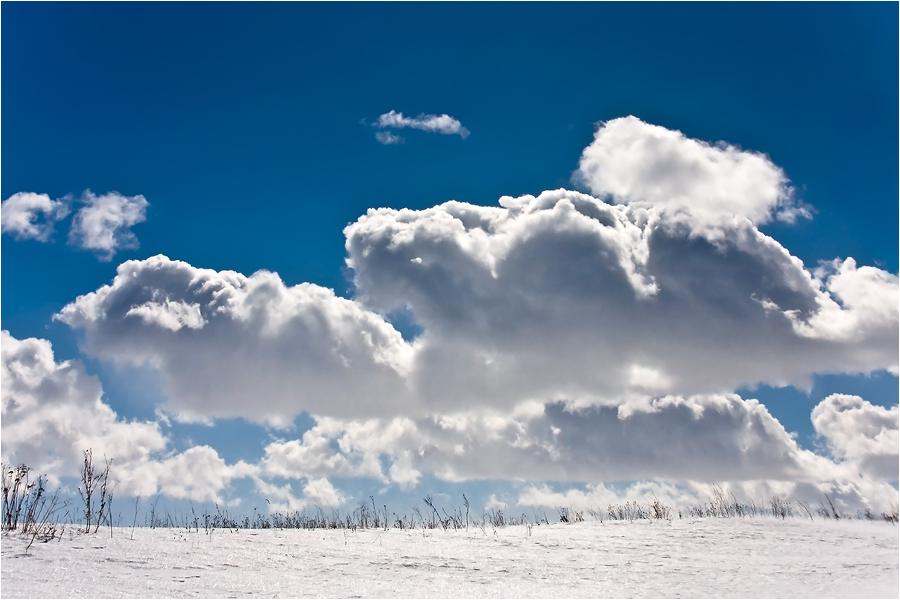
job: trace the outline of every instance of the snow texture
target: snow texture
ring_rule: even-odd
[[[209,535],[204,530],[120,528],[87,536],[68,530],[62,539],[43,544],[14,534],[2,537],[2,596],[7,597],[576,597],[898,597],[898,527],[884,522],[751,518],[561,524],[461,530],[215,530]]]

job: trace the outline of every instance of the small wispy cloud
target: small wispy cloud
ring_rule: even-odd
[[[137,238],[130,228],[134,225],[146,220],[146,209],[149,203],[143,195],[125,196],[114,191],[97,197],[89,189],[82,194],[80,201],[84,206],[78,210],[73,218],[68,239],[69,244],[81,249],[93,251],[101,261],[109,261],[119,249],[134,249],[140,247]]]
[[[403,137],[396,135],[389,131],[380,131],[375,133],[376,140],[382,144],[387,145],[402,143],[406,140]]]
[[[399,129],[406,128],[416,129],[432,133],[439,133],[445,135],[459,135],[463,140],[470,136],[470,131],[462,125],[460,121],[446,114],[437,115],[433,114],[421,114],[416,117],[405,117],[402,112],[392,111],[382,114],[371,125],[380,129],[395,128]],[[401,143],[405,140],[389,131],[381,131],[376,133],[376,139],[383,144],[392,144]]]
[[[49,195],[30,192],[19,192],[14,194],[0,204],[0,231],[12,235],[18,240],[32,239],[42,242],[47,242],[54,231],[54,223],[66,217],[70,211],[71,196],[67,196],[61,199],[51,200]]]

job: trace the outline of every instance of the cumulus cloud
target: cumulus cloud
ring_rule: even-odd
[[[229,465],[210,446],[193,446],[180,453],[171,452],[169,440],[155,421],[122,421],[102,398],[103,392],[99,379],[87,374],[79,361],[56,361],[50,342],[35,338],[18,340],[4,330],[0,335],[0,371],[2,402],[2,462],[7,465],[26,464],[38,474],[46,474],[53,487],[79,474],[85,450],[91,449],[95,464],[103,465],[104,457],[111,460],[111,475],[117,496],[150,496],[160,493],[168,497],[203,502],[223,502],[223,494],[233,480],[248,477],[254,481],[258,490],[272,498],[274,510],[298,510],[312,505],[338,507],[347,499],[323,476],[304,479],[303,495],[298,499],[291,494],[290,485],[280,486],[266,478],[284,476],[272,469],[262,474],[259,466],[240,461]]]
[[[646,480],[622,485],[599,483],[568,487],[564,485],[528,484],[516,495],[515,505],[525,508],[539,507],[553,509],[563,507],[584,513],[599,512],[602,516],[611,506],[634,502],[646,511],[655,499],[677,512],[688,515],[690,509],[715,506],[723,501],[728,504],[735,502],[754,505],[767,512],[774,496],[789,502],[805,502],[810,508],[824,505],[826,495],[840,512],[851,513],[868,508],[877,511],[890,511],[896,502],[896,492],[890,484],[876,480],[843,481],[823,480],[818,482],[767,480],[713,482]],[[795,505],[791,508],[802,515],[802,509]]]
[[[507,411],[525,401],[562,401],[575,406],[621,406],[632,397],[713,394],[759,385],[808,387],[815,373],[863,373],[898,367],[898,281],[896,275],[846,259],[811,270],[754,224],[783,207],[785,183],[777,168],[757,154],[706,145],[629,118],[606,127],[629,127],[624,153],[662,139],[674,165],[654,176],[674,195],[682,188],[666,179],[694,172],[700,183],[687,189],[704,211],[699,221],[667,206],[658,191],[622,186],[615,205],[568,189],[499,200],[499,206],[487,207],[452,201],[424,210],[372,209],[345,229],[348,266],[353,269],[357,295],[350,301],[312,284],[286,287],[274,273],[260,272],[251,276],[201,269],[160,256],[121,264],[114,282],[67,305],[56,318],[85,331],[85,349],[93,356],[156,366],[161,370],[172,410],[189,418],[232,416],[286,423],[302,411],[324,416],[419,416],[485,406]],[[769,193],[745,184],[707,182],[723,163],[726,175],[752,165],[751,173],[771,171],[760,183]],[[383,315],[402,309],[424,330],[414,343],[405,342]],[[729,202],[754,218],[719,219],[717,210]]]
[[[784,171],[761,153],[743,150],[723,142],[715,145],[688,138],[680,132],[645,123],[630,115],[604,123],[597,130],[594,141],[584,150],[574,177],[595,195],[625,205],[644,208],[665,216],[670,224],[686,223],[695,234],[722,235],[721,227],[728,229],[744,221],[754,224],[766,223],[774,218],[791,223],[798,217],[810,217],[809,209],[797,203]]]
[[[168,409],[186,419],[210,417],[242,417],[259,422],[290,423],[294,416],[305,410],[342,416],[369,415],[401,411],[408,402],[405,381],[414,350],[388,322],[354,302],[335,295],[332,290],[309,284],[287,287],[276,274],[260,271],[249,277],[233,272],[201,269],[160,255],[141,261],[128,261],[119,266],[114,281],[64,307],[56,318],[85,331],[85,349],[93,355],[109,360],[154,366],[161,371],[169,401]]]
[[[405,117],[402,113],[391,110],[390,112],[382,114],[372,125],[379,128],[411,128],[433,133],[438,133],[446,135],[458,135],[465,140],[471,133],[458,120],[446,114],[437,115],[431,114],[421,114],[416,117]],[[375,135],[381,143],[396,143],[383,141],[379,134]],[[396,138],[393,134],[387,133],[392,138]]]
[[[409,489],[427,472],[448,480],[513,477],[581,481],[647,478],[693,481],[802,482],[811,490],[835,480],[862,499],[885,473],[883,454],[842,441],[840,431],[861,439],[866,436],[846,410],[820,409],[821,431],[837,462],[802,450],[760,403],[735,396],[732,390],[760,385],[808,387],[814,374],[898,370],[898,276],[845,258],[810,268],[757,227],[774,218],[789,220],[803,213],[783,172],[765,156],[723,144],[710,145],[629,117],[604,124],[583,155],[578,174],[595,196],[564,189],[500,200],[498,206],[478,206],[452,201],[423,210],[372,209],[345,229],[348,266],[354,271],[355,297],[348,300],[314,284],[287,286],[275,274],[263,271],[250,275],[204,269],[160,256],[122,263],[113,282],[66,305],[56,318],[83,332],[85,353],[106,360],[153,366],[161,372],[170,411],[183,420],[237,416],[281,426],[306,410],[318,423],[299,439],[273,441],[258,467],[259,477],[313,480],[331,476],[368,477]],[[414,342],[406,342],[385,316],[403,310],[423,331]],[[285,507],[303,500],[283,487]],[[406,118],[389,112],[384,123]]]
[[[230,466],[218,455],[217,451],[208,446],[194,446],[181,453],[161,460],[150,462],[142,471],[150,475],[148,483],[155,484],[161,493],[173,498],[182,498],[205,502],[213,502],[220,501],[220,495],[233,479],[251,476],[258,470],[253,466],[242,461]],[[145,484],[144,495],[149,495],[151,488]]]
[[[896,481],[898,477],[898,463],[900,459],[900,431],[900,409],[897,405],[889,408],[874,405],[855,395],[832,394],[816,406],[811,416],[816,432],[824,438],[835,458],[857,465],[860,470],[885,479]]]
[[[167,450],[169,443],[156,422],[122,422],[103,400],[99,382],[76,361],[55,362],[50,344],[43,339],[18,340],[2,332],[3,461],[8,464],[25,463],[56,480],[77,474],[83,448],[113,458],[118,494],[147,496],[157,493],[200,501],[222,501],[222,494],[234,479],[249,477],[274,510],[299,510],[312,506],[341,506],[348,497],[330,483],[329,477],[365,477],[406,489],[414,488],[423,474],[454,482],[476,479],[515,479],[527,481],[584,482],[646,480],[623,491],[597,483],[560,491],[541,483],[524,487],[517,501],[520,506],[566,506],[579,509],[634,496],[637,490],[680,506],[695,504],[713,493],[715,483],[741,498],[768,500],[773,493],[816,501],[822,493],[834,494],[844,507],[878,506],[893,499],[896,490],[884,479],[896,478],[898,411],[875,406],[858,397],[833,395],[813,410],[813,423],[838,462],[802,449],[760,403],[731,394],[634,398],[618,407],[574,407],[559,403],[526,402],[510,411],[475,409],[418,418],[364,419],[316,418],[315,425],[299,438],[270,441],[259,464],[227,464],[212,447],[196,446],[177,454]],[[293,491],[298,481],[303,493]]]
[[[698,505],[704,501],[694,485],[688,484],[679,485],[665,481],[639,481],[621,488],[601,483],[588,484],[583,488],[575,487],[571,488],[555,489],[547,484],[529,484],[517,495],[516,504],[523,507],[565,507],[575,511],[606,511],[610,505],[635,502],[643,506],[655,499],[670,507],[686,507]]]
[[[42,242],[47,242],[54,231],[54,223],[66,217],[70,211],[70,198],[66,197],[61,199],[51,200],[47,194],[40,194],[29,192],[20,192],[14,194],[0,204],[0,230],[4,233],[11,234],[18,240],[32,239]]]
[[[56,471],[61,462],[67,462],[69,467],[77,465],[83,450],[90,448],[99,456],[105,454],[127,463],[141,460],[149,453],[162,450],[167,442],[155,423],[120,422],[113,411],[101,399],[102,391],[99,381],[85,372],[82,363],[75,361],[55,362],[50,342],[34,338],[17,340],[4,330],[0,347],[2,358],[2,401],[3,459],[6,463],[23,462],[39,470]],[[13,448],[17,452],[15,457],[8,454]]]
[[[808,386],[811,375],[824,372],[865,372],[896,367],[898,356],[897,277],[871,266],[861,270],[846,262],[833,277],[811,272],[775,240],[746,222],[717,226],[727,236],[714,240],[691,235],[694,230],[671,226],[665,213],[647,219],[644,209],[607,204],[586,194],[557,189],[535,197],[501,198],[499,208],[450,202],[424,210],[374,209],[346,228],[348,264],[354,271],[358,303],[383,314],[407,308],[424,331],[418,342],[410,380],[422,396],[441,408],[478,405],[511,406],[526,399],[555,399],[618,404],[631,393],[689,395],[725,391],[762,384]]]
[[[142,195],[126,196],[113,191],[100,196],[93,194],[89,189],[81,195],[80,202],[84,205],[74,214],[68,240],[70,245],[94,252],[101,261],[110,261],[117,251],[123,249],[134,249],[140,247],[137,238],[130,228],[134,225],[146,220],[146,209],[150,204]]]
[[[868,467],[873,456],[889,464],[891,451],[896,459],[896,446],[891,447],[891,435],[896,436],[897,414],[856,398],[854,405],[865,417],[870,443],[861,451],[846,453],[838,464],[801,448],[761,403],[729,394],[689,397],[645,398],[623,409],[591,407],[576,409],[559,404],[526,404],[510,412],[473,410],[418,419],[337,420],[323,417],[299,439],[274,441],[267,446],[259,470],[267,476],[300,479],[330,475],[370,478],[405,489],[413,486],[424,473],[455,482],[477,479],[515,479],[525,481],[586,482],[644,480],[624,490],[600,484],[559,492],[542,483],[527,486],[517,501],[524,506],[606,507],[605,503],[652,495],[677,506],[695,505],[713,496],[717,484],[743,499],[767,503],[773,494],[816,502],[832,492],[848,507],[887,505],[896,496],[884,473]],[[812,413],[818,431],[835,439],[834,428],[817,416],[831,411],[834,398],[828,398]],[[858,415],[853,424],[846,417],[839,428],[852,441],[861,428]]]
[[[147,496],[160,492],[175,498],[188,498],[199,501],[218,501],[222,491],[232,479],[251,475],[254,469],[244,463],[228,466],[211,447],[195,447],[177,455],[167,452],[168,440],[156,422],[122,421],[102,399],[102,388],[97,378],[86,373],[79,361],[56,362],[49,341],[33,338],[18,340],[4,330],[0,335],[0,369],[2,405],[2,460],[4,464],[26,464],[40,474],[46,474],[53,485],[58,485],[62,478],[77,476],[83,459],[83,451],[91,449],[96,464],[106,457],[112,460],[117,495]]]
[[[817,310],[805,319],[794,310],[786,312],[798,334],[806,337],[833,340],[861,340],[870,338],[888,323],[897,322],[900,311],[900,288],[897,276],[877,268],[866,266],[858,267],[854,259],[848,258],[823,264],[812,273],[819,291],[816,297]]]
[[[270,511],[277,512],[289,512],[300,511],[312,507],[336,509],[341,506],[347,501],[347,497],[339,490],[335,488],[326,477],[305,480],[300,497],[295,495],[290,482],[281,485],[267,481],[261,478],[256,478],[256,489],[267,501]]]
[[[414,419],[399,417],[389,420],[337,420],[324,417],[298,440],[276,441],[268,444],[261,469],[270,475],[315,477],[330,474],[372,478],[405,486],[415,483],[423,472],[448,480],[519,478],[529,480],[587,481],[664,477],[711,481],[738,479],[792,479],[820,468],[821,460],[800,449],[780,424],[756,400],[744,400],[734,394],[692,397],[644,398],[629,410],[611,407],[569,408],[561,403],[525,404],[510,412],[474,410]]]

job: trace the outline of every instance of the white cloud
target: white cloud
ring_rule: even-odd
[[[655,477],[719,481],[733,479],[790,479],[817,471],[822,461],[800,449],[779,423],[756,400],[743,400],[735,395],[647,398],[629,412],[614,407],[570,409],[561,404],[526,405],[512,412],[474,410],[411,420],[407,418],[340,421],[324,418],[300,440],[277,441],[268,445],[263,463],[265,473],[299,477],[324,475],[365,476],[400,484],[415,480],[423,471],[451,481],[486,478],[504,479],[510,476],[531,480],[589,481]],[[382,472],[382,458],[399,468]]]
[[[858,396],[838,394],[833,394],[823,400],[813,410],[811,418],[816,431],[825,439],[835,458],[855,464],[862,470],[874,476],[896,481],[898,477],[898,463],[900,456],[900,410],[896,405],[889,409],[871,404]]]
[[[837,341],[872,339],[882,333],[890,334],[890,323],[897,323],[900,313],[900,289],[897,276],[873,267],[857,267],[855,259],[849,258],[842,261],[838,259],[821,265],[814,273],[816,283],[819,289],[816,300],[819,309],[805,319],[794,311],[786,311],[798,334],[808,337]],[[884,343],[893,342],[885,335]]]
[[[70,245],[95,252],[101,261],[109,261],[119,249],[139,247],[138,240],[129,227],[146,220],[146,209],[149,204],[142,195],[125,196],[113,191],[98,197],[87,189],[78,201],[84,205],[76,211],[71,224],[68,239]],[[21,192],[12,195],[0,205],[2,209],[2,232],[14,235],[16,239],[33,239],[47,243],[54,230],[54,223],[63,219],[70,213],[72,200],[71,195],[52,201],[47,194]]]
[[[345,496],[334,487],[327,478],[309,479],[303,488],[304,497],[307,503],[318,506],[336,508],[346,501]]]
[[[664,215],[670,224],[687,224],[696,235],[720,236],[720,227],[727,229],[745,221],[756,225],[768,222],[773,217],[792,223],[798,216],[809,217],[809,210],[795,202],[792,189],[784,172],[761,153],[743,150],[722,142],[715,145],[688,138],[680,132],[645,123],[630,115],[601,124],[591,145],[584,150],[574,177],[598,197],[608,197],[618,203]]]
[[[812,415],[818,431],[842,449],[837,463],[799,447],[796,442],[759,402],[725,394],[717,395],[636,399],[624,409],[590,407],[574,409],[558,404],[526,404],[509,413],[475,410],[415,419],[338,420],[324,417],[299,440],[279,440],[269,444],[260,466],[265,476],[298,479],[326,476],[368,477],[406,489],[413,487],[424,472],[453,483],[475,479],[514,479],[528,481],[585,482],[645,480],[628,493],[596,484],[592,493],[574,488],[561,497],[544,485],[531,485],[520,497],[520,505],[603,507],[609,502],[654,495],[669,504],[690,505],[713,494],[713,485],[721,485],[743,500],[766,504],[774,493],[816,502],[835,492],[846,506],[886,506],[896,494],[889,482],[896,474],[897,410],[880,409],[858,398],[852,403],[858,414],[835,414],[833,397],[825,400]]]
[[[610,505],[636,502],[645,509],[648,503],[658,500],[669,507],[687,507],[696,505],[706,500],[690,484],[681,486],[666,481],[639,481],[620,489],[601,483],[589,484],[583,488],[572,488],[556,490],[546,484],[526,486],[518,495],[517,505],[525,507],[567,508],[571,510],[585,512],[584,516],[590,519],[590,513],[585,511],[593,511],[604,517]]]
[[[458,135],[465,140],[471,133],[458,120],[446,114],[437,115],[431,114],[421,114],[416,117],[405,117],[402,113],[391,110],[390,112],[382,114],[372,125],[381,128],[410,128],[447,135]]]
[[[801,450],[763,406],[729,392],[758,384],[808,386],[813,374],[898,370],[898,276],[845,258],[811,270],[756,226],[798,210],[783,172],[764,156],[723,145],[711,146],[630,118],[607,123],[583,156],[580,171],[592,190],[615,203],[565,189],[500,200],[499,206],[483,207],[453,201],[423,210],[372,209],[345,229],[348,264],[355,273],[356,295],[351,301],[310,283],[288,287],[273,273],[242,274],[202,269],[161,256],[121,264],[113,282],[66,305],[57,318],[84,332],[84,351],[100,359],[155,366],[163,376],[169,411],[183,419],[238,417],[284,426],[303,410],[317,416],[317,424],[299,440],[275,440],[258,466],[262,477],[311,478],[358,475],[409,488],[427,472],[448,480],[508,477],[511,472],[537,480],[589,481],[646,478],[694,481],[788,481],[818,489],[829,481],[862,499],[877,488],[875,464],[822,425],[838,463]],[[383,315],[404,309],[424,332],[414,343],[405,342]]]
[[[146,220],[146,208],[150,205],[142,195],[128,196],[113,192],[97,196],[87,189],[82,195],[80,200],[84,205],[74,215],[69,235],[69,244],[82,249],[95,252],[100,260],[109,262],[118,250],[139,248],[139,242],[130,227]]]
[[[152,474],[149,481],[154,483],[161,493],[172,498],[184,498],[202,502],[215,502],[220,501],[222,491],[227,487],[231,480],[255,475],[257,468],[242,461],[229,466],[212,447],[206,446],[194,446],[181,453],[162,460],[151,462],[141,471]]]
[[[68,304],[57,318],[85,332],[85,349],[94,356],[156,366],[161,370],[173,413],[189,418],[236,416],[285,423],[304,410],[321,416],[421,416],[480,406],[507,410],[523,402],[563,400],[578,406],[626,404],[632,396],[694,396],[765,384],[807,386],[815,373],[861,373],[898,368],[898,277],[874,267],[857,267],[852,258],[810,271],[775,240],[759,231],[750,219],[716,221],[714,238],[708,237],[710,220],[684,221],[683,213],[646,207],[624,195],[616,206],[577,192],[556,189],[534,196],[500,198],[500,206],[482,207],[453,201],[423,210],[373,209],[345,229],[348,264],[355,273],[356,297],[349,301],[313,284],[286,287],[274,273],[260,272],[251,276],[201,269],[162,257],[122,264],[113,283]],[[745,160],[730,150],[704,146],[669,131],[674,150],[692,157],[725,152],[722,162],[740,170],[745,161],[771,165],[756,154]],[[424,333],[411,345],[380,315],[406,310]],[[759,220],[780,196],[736,187],[720,198],[759,194]],[[662,135],[649,125],[627,122],[634,129],[652,140]],[[716,195],[721,190],[707,182],[691,193]],[[785,184],[773,175],[775,189]],[[705,182],[709,168],[697,176]]]
[[[592,518],[591,512],[605,519],[611,506],[635,503],[646,512],[655,500],[672,509],[671,517],[681,514],[687,516],[692,508],[710,508],[717,505],[736,503],[755,506],[764,513],[769,512],[774,497],[789,503],[794,515],[805,516],[802,508],[795,502],[805,502],[814,514],[819,507],[824,508],[830,500],[839,511],[851,514],[859,510],[889,511],[896,502],[896,492],[890,484],[874,480],[846,481],[839,482],[826,480],[817,483],[769,480],[735,481],[712,483],[689,481],[670,481],[650,480],[621,485],[595,483],[584,486],[555,488],[545,484],[528,484],[517,496],[517,506],[535,508],[567,508],[574,511],[581,511],[586,519]]]
[[[40,194],[29,192],[20,192],[14,194],[0,204],[0,230],[4,233],[11,234],[18,240],[32,239],[42,242],[47,242],[54,231],[54,223],[66,217],[69,213],[70,198],[51,200],[47,194]]]
[[[55,480],[77,474],[83,448],[93,448],[95,457],[112,457],[118,495],[164,495],[201,501],[220,501],[232,480],[250,476],[275,510],[299,510],[313,505],[338,507],[348,499],[328,481],[329,477],[365,477],[411,490],[425,472],[447,481],[514,478],[527,481],[585,482],[647,479],[642,492],[679,505],[712,493],[712,484],[721,484],[740,498],[766,501],[774,493],[816,501],[822,493],[835,494],[846,507],[880,506],[896,495],[889,481],[896,477],[898,412],[874,406],[857,397],[835,395],[826,399],[813,412],[813,424],[831,448],[838,463],[802,449],[760,403],[730,394],[683,397],[635,397],[620,407],[567,407],[561,403],[526,403],[509,412],[480,409],[426,417],[358,420],[323,417],[299,439],[271,441],[258,464],[226,464],[210,446],[195,446],[175,455],[155,422],[122,422],[101,399],[102,391],[96,378],[86,375],[79,362],[55,363],[49,343],[38,339],[17,340],[2,332],[3,462],[26,463]],[[536,484],[520,493],[519,504],[581,508],[623,497],[621,493],[596,484],[589,490],[558,492]],[[291,489],[296,480],[304,486],[299,498]]]
[[[464,406],[512,406],[526,399],[552,399],[619,404],[632,393],[694,395],[762,384],[808,386],[812,374],[827,372],[856,373],[895,368],[898,360],[897,277],[873,267],[859,269],[847,262],[836,277],[821,279],[776,241],[746,222],[718,225],[719,240],[696,237],[684,222],[675,228],[664,213],[648,220],[640,208],[608,205],[584,194],[557,189],[536,197],[502,198],[498,208],[450,202],[424,210],[373,209],[345,229],[349,266],[354,270],[358,302],[383,314],[407,308],[425,332],[418,340],[411,376],[412,387],[438,411]]]
[[[379,452],[384,446],[380,446],[367,454],[354,452],[351,447],[342,452],[331,446],[332,442],[344,433],[344,425],[339,421],[324,417],[313,427],[302,435],[301,439],[281,440],[270,443],[265,450],[265,456],[261,463],[264,473],[272,477],[290,478],[326,475],[353,477],[371,477],[385,480],[378,457]]]
[[[491,494],[487,502],[484,507],[484,511],[499,510],[505,510],[509,504],[503,501],[498,499],[495,494]]]
[[[375,136],[378,142],[385,145],[389,145],[396,144],[404,142],[404,138],[400,136],[394,134],[388,131],[380,131],[376,132]]]
[[[339,490],[335,488],[326,477],[306,479],[302,492],[302,496],[297,497],[294,493],[290,483],[280,485],[260,478],[255,478],[256,490],[267,500],[271,512],[293,512],[315,507],[321,509],[337,509],[347,501],[347,497]]]
[[[152,301],[133,307],[126,312],[125,316],[139,316],[146,324],[154,324],[172,331],[177,331],[183,327],[187,327],[191,329],[200,329],[207,323],[201,312],[199,304],[195,303],[189,304],[182,301],[172,301],[166,300],[162,303]]]
[[[0,346],[2,357],[2,447],[4,464],[25,463],[42,473],[57,474],[68,470],[74,472],[82,458],[81,452],[92,448],[95,457],[107,456],[124,465],[140,464],[150,453],[160,451],[166,446],[166,440],[155,423],[122,422],[101,398],[102,390],[99,381],[86,373],[80,362],[74,361],[55,362],[49,341],[32,338],[19,341],[3,330]]]
[[[265,447],[265,456],[261,462],[262,472],[270,477],[298,478],[328,475],[348,477],[364,477],[376,479],[384,483],[392,482],[406,488],[416,484],[421,473],[413,468],[414,459],[409,450],[416,448],[420,439],[416,423],[406,417],[398,417],[387,421],[379,419],[359,420],[342,420],[321,416],[315,426],[303,434],[301,439],[274,441]],[[387,473],[383,473],[382,455],[393,457]]]
[[[228,466],[210,447],[193,447],[178,455],[167,452],[168,440],[156,422],[122,421],[102,399],[102,388],[96,377],[88,375],[79,361],[56,362],[49,341],[33,338],[18,340],[4,330],[0,336],[0,370],[2,402],[2,460],[4,464],[26,464],[38,474],[46,474],[54,486],[64,477],[77,477],[83,460],[83,451],[91,449],[95,466],[103,466],[103,456],[112,460],[111,476],[115,482],[115,494],[121,496],[148,496],[161,492],[171,497],[205,501],[220,500],[222,491],[232,479],[254,474],[254,468],[242,462]]]

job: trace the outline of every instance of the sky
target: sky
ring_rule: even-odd
[[[850,509],[896,503],[898,473],[898,10],[896,4],[476,4],[3,4],[2,9],[2,282],[2,457],[5,464],[25,463],[71,492],[86,448],[112,461],[118,498],[163,498],[173,506],[218,503],[239,512],[352,506],[371,497],[402,508],[430,495],[454,507],[466,493],[476,507],[586,506],[652,494],[675,502],[707,499],[715,484],[750,500],[779,494],[818,502],[826,493]]]

